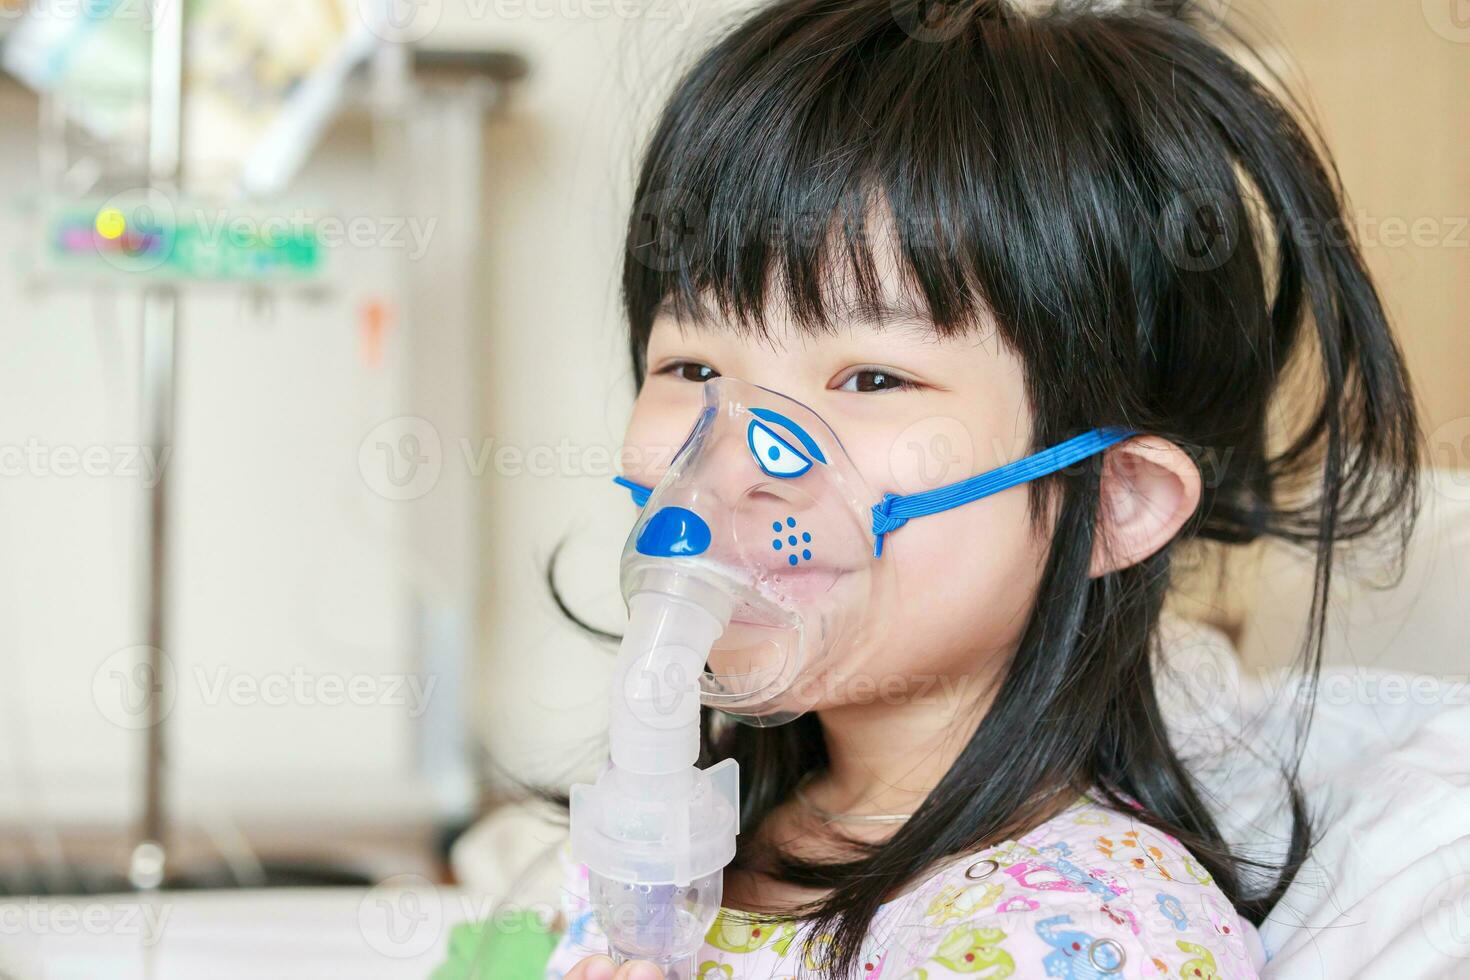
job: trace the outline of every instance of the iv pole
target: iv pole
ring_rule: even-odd
[[[177,640],[169,612],[175,536],[174,475],[165,464],[139,502],[136,609],[142,626],[143,657],[132,664],[141,674],[143,781],[139,821],[129,839],[127,885],[149,894],[181,881],[174,814],[170,810],[167,719],[176,694],[169,652]],[[112,137],[73,123],[68,91],[40,84],[41,168],[46,189],[62,199],[144,184],[149,192],[177,204],[188,168],[183,161],[183,98],[186,13],[182,1],[157,4],[149,14],[146,141],[134,138],[73,154],[69,145],[75,137],[108,142]],[[480,115],[498,106],[509,86],[527,73],[523,57],[508,51],[424,50],[396,41],[372,69],[377,98],[366,106],[375,113],[387,112],[400,123],[439,124],[442,116],[452,137],[466,142],[451,159],[456,177],[472,178],[477,192]],[[171,458],[176,426],[184,273],[154,275],[135,270],[133,284],[140,286],[139,440],[159,461]],[[455,262],[456,291],[413,280],[407,288],[436,311],[464,320],[473,317],[459,294],[474,277],[473,266]],[[467,217],[456,225],[464,235],[477,231],[478,209],[457,211],[438,197],[420,206]],[[445,111],[425,114],[404,100],[409,93]],[[472,241],[455,253],[466,260],[475,253]],[[447,740],[440,734],[436,758],[443,759]],[[288,881],[300,876],[302,869],[286,866]],[[47,272],[70,286],[66,273]],[[395,166],[413,163],[395,153]],[[190,881],[211,881],[209,876],[188,875]],[[400,187],[406,207],[412,198]],[[438,364],[420,368],[432,375]],[[437,380],[428,390],[444,390]],[[444,162],[430,154],[430,165]]]
[[[144,802],[139,838],[131,854],[128,876],[134,889],[153,891],[163,884],[167,864],[166,749],[165,716],[168,699],[162,687],[167,681],[169,551],[171,540],[168,467],[162,467],[154,486],[147,494],[142,551],[147,657]],[[178,2],[156,6],[151,36],[147,163],[148,188],[169,196],[176,192],[180,183],[184,3]],[[173,441],[178,367],[179,291],[174,284],[155,284],[144,290],[142,313],[142,436],[157,454],[166,451]]]

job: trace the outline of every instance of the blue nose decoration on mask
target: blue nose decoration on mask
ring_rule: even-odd
[[[636,549],[639,553],[655,557],[688,557],[700,554],[710,546],[711,532],[707,523],[698,515],[686,508],[675,506],[666,506],[657,511],[646,523],[636,539]]]
[[[949,485],[906,495],[888,493],[871,508],[871,530],[875,540],[874,557],[881,557],[885,536],[914,518],[942,512],[1059,471],[1139,433],[1125,428],[1099,428],[1082,434],[1034,454]],[[679,507],[664,507],[648,521],[635,544],[642,554],[664,557],[702,553],[710,541],[710,528],[698,515]],[[804,473],[812,464],[804,457],[793,462],[790,454],[802,455],[788,442],[766,429],[778,444],[773,450],[753,428],[747,436],[754,459],[768,474],[789,479]],[[637,506],[645,505],[653,489],[619,476],[613,481],[629,490]],[[814,442],[801,428],[790,423],[798,441],[819,461],[825,462]],[[772,412],[756,412],[767,421],[789,423],[787,419]]]

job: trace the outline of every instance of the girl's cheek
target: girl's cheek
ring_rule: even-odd
[[[1044,543],[1036,540],[1029,517],[1027,487],[1017,488],[937,514],[912,520],[889,536],[882,561],[892,560],[898,601],[887,604],[894,620],[884,634],[892,639],[883,656],[890,669],[901,669],[907,665],[940,675],[959,675],[983,669],[991,658],[1005,655],[1018,643],[1035,600],[1045,555]]]
[[[695,397],[686,398],[657,391],[651,383],[638,395],[625,435],[619,461],[624,477],[647,486],[653,486],[663,476],[698,416],[701,401],[698,397],[698,385],[687,385]]]
[[[983,668],[992,656],[1004,656],[1018,643],[1038,589],[1047,547],[1036,537],[1029,510],[1029,486],[1024,485],[947,510],[911,520],[885,538],[883,562],[891,561],[895,601],[883,603],[888,612],[883,670],[900,671],[917,666],[924,673],[959,675]],[[1024,443],[1002,421],[1017,414],[1012,406],[964,419],[938,413],[900,421],[887,431],[874,429],[849,443],[855,462],[878,499],[886,492],[912,494],[947,486],[993,468],[1024,451]]]
[[[890,492],[906,495],[939,488],[968,478],[991,465],[977,449],[977,444],[970,425],[949,416],[925,416],[911,421],[896,430],[883,435],[861,465],[871,485],[880,494]]]

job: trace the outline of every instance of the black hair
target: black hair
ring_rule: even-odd
[[[1097,426],[1121,426],[1169,439],[1208,467],[1201,502],[1174,544],[1128,568],[1091,579],[1089,566],[1100,509],[1100,468],[1078,467],[1033,485],[1033,505],[1046,500],[1051,546],[1034,611],[991,706],[958,759],[905,825],[855,859],[825,864],[780,855],[775,874],[829,892],[803,911],[834,937],[830,976],[847,975],[877,907],[935,862],[995,843],[1042,793],[1088,789],[1182,841],[1246,918],[1258,924],[1296,874],[1311,846],[1310,821],[1290,761],[1285,770],[1293,831],[1282,862],[1263,863],[1231,851],[1210,813],[1203,791],[1168,740],[1155,689],[1157,630],[1178,539],[1241,543],[1272,536],[1315,548],[1315,591],[1301,666],[1315,680],[1334,549],[1381,526],[1406,536],[1417,505],[1418,426],[1409,383],[1382,305],[1345,223],[1340,182],[1296,108],[1226,53],[1184,2],[1058,3],[1038,12],[995,0],[783,0],[761,8],[705,52],[677,85],[646,150],[628,231],[623,291],[637,383],[655,316],[714,306],[733,329],[761,331],[774,303],[812,332],[832,324],[836,292],[876,311],[884,306],[877,250],[891,247],[907,292],[941,333],[965,332],[991,320],[1024,364],[1037,450]],[[741,764],[744,829],[752,830],[827,758],[817,718],[772,729],[706,723],[703,764],[732,756]],[[1289,396],[1295,405],[1285,432],[1271,412]]]

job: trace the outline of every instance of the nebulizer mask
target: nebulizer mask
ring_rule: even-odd
[[[595,784],[572,787],[572,856],[589,867],[591,900],[615,961],[650,959],[672,980],[692,980],[695,955],[721,904],[723,869],[734,856],[739,822],[738,769],[733,759],[699,770],[701,704],[709,705],[745,723],[766,726],[788,722],[816,705],[826,677],[864,659],[897,599],[889,565],[882,561],[884,538],[910,519],[947,510],[1063,468],[1124,438],[1127,430],[1095,430],[1030,457],[950,485],[909,495],[876,494],[868,487],[830,427],[815,412],[791,398],[736,379],[717,378],[703,384],[704,404],[692,430],[656,487],[646,488],[619,478],[643,508],[624,549],[620,578],[630,617],[614,670],[609,731],[610,763]]]

